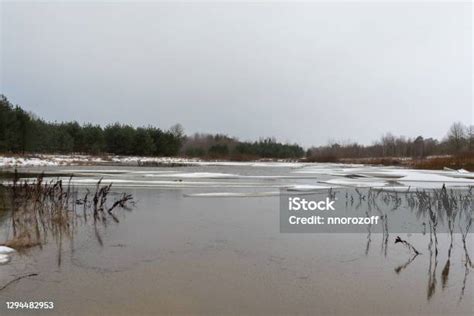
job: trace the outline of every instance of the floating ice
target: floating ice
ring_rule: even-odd
[[[144,176],[151,177],[162,177],[183,178],[200,178],[217,179],[221,178],[225,179],[229,179],[238,178],[239,176],[235,174],[218,173],[208,172],[195,172],[191,173],[175,173],[153,174],[148,174]]]
[[[12,253],[16,252],[16,250],[12,248],[5,246],[0,246],[0,255],[12,254]]]
[[[325,181],[319,181],[322,183],[333,185],[341,186],[367,188],[371,187],[374,188],[379,187],[383,187],[389,185],[389,182],[385,181],[376,181],[373,179],[364,179],[366,178],[358,179],[349,179],[345,178],[343,179],[333,179]]]
[[[202,193],[198,193],[186,194],[183,196],[190,197],[260,197],[273,196],[277,196],[281,193],[278,191],[274,191],[270,192],[220,192]]]
[[[304,192],[309,191],[324,190],[328,190],[334,188],[339,188],[339,186],[335,186],[319,185],[292,185],[294,186],[290,186],[286,189],[289,191],[297,191]]]
[[[0,254],[0,265],[6,264],[10,262],[11,260],[11,256],[6,254]]]
[[[448,174],[444,175],[424,172],[420,172],[412,171],[413,172],[408,172],[405,176],[397,180],[402,183],[407,182],[428,182],[452,184],[456,183],[457,184],[465,184],[470,185],[468,184],[474,185],[474,180],[470,179],[454,178]]]
[[[6,264],[11,261],[11,255],[16,252],[16,250],[12,248],[5,246],[0,246],[0,265],[5,264]]]

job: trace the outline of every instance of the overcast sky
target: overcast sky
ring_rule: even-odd
[[[180,122],[188,134],[199,132],[225,133],[246,140],[271,135],[282,141],[298,142],[306,146],[324,144],[329,140],[353,140],[368,144],[388,131],[398,135],[443,137],[452,121],[474,122],[472,98],[472,3],[464,3],[324,3],[197,3],[55,2],[27,3],[1,2],[1,92],[13,102],[47,120],[89,122],[106,124],[118,121],[139,126],[149,124],[165,128]]]

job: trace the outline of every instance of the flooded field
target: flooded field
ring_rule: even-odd
[[[135,203],[129,208],[113,210],[117,221],[109,219],[97,226],[79,219],[69,233],[58,238],[58,231],[48,231],[43,244],[11,254],[0,267],[0,288],[0,315],[28,314],[32,311],[6,310],[6,301],[33,301],[54,302],[54,309],[38,311],[45,314],[72,315],[230,314],[261,315],[287,314],[358,315],[407,314],[472,315],[474,306],[472,268],[473,238],[469,231],[472,220],[474,174],[462,170],[424,171],[351,165],[272,163],[203,163],[199,165],[168,168],[47,166],[18,169],[22,180],[33,181],[40,172],[44,172],[44,182],[55,181],[59,177],[78,191],[79,196],[95,191],[98,179],[103,186],[112,183],[109,206],[125,192],[131,194]],[[321,233],[289,234],[280,232],[280,195],[282,190],[303,196],[308,194],[335,195],[338,200],[337,207],[347,212],[374,213],[390,216],[396,212],[414,226],[406,230],[390,225],[380,233],[364,227],[364,233]],[[11,209],[0,205],[0,245],[12,238]],[[11,175],[5,175],[4,184],[11,184]],[[448,208],[455,213],[451,215],[443,213]],[[403,242],[395,242],[398,236]],[[437,226],[438,234],[432,233]]]

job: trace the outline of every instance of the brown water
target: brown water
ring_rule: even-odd
[[[253,315],[297,314],[344,315],[432,315],[473,315],[473,292],[472,266],[466,265],[466,254],[473,253],[473,234],[468,234],[466,250],[459,234],[455,234],[450,254],[450,234],[439,234],[437,247],[429,248],[430,238],[428,234],[400,234],[423,254],[415,257],[402,245],[394,243],[395,235],[390,235],[385,245],[382,234],[280,234],[278,196],[207,198],[185,197],[190,193],[215,192],[269,192],[282,183],[314,183],[312,179],[266,179],[258,180],[192,179],[197,183],[204,181],[211,183],[191,187],[178,183],[174,186],[152,186],[117,188],[134,194],[138,206],[130,212],[118,212],[120,223],[101,228],[103,247],[99,244],[91,227],[81,226],[72,240],[63,240],[60,265],[58,262],[58,244],[52,240],[41,249],[37,248],[13,256],[12,262],[0,267],[0,286],[17,276],[35,272],[38,276],[23,279],[0,291],[0,315],[17,315],[39,313],[59,315],[152,315],[156,314]],[[178,172],[218,172],[247,175],[290,175],[290,168],[207,167],[178,168]],[[4,301],[54,301],[55,310],[35,311],[7,310]],[[113,179],[144,179],[143,174],[127,175],[115,173]],[[7,232],[5,217],[0,240]],[[254,183],[235,188],[237,183]],[[90,177],[101,176],[91,172]]]

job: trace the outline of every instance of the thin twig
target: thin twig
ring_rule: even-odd
[[[4,285],[1,288],[0,286],[0,291],[4,289],[10,285],[24,278],[35,276],[39,275],[37,274],[39,273],[31,273],[29,274],[17,277],[14,279],[8,282]]]

